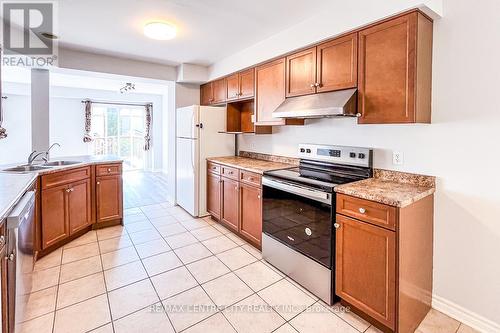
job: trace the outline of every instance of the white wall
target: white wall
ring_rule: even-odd
[[[3,127],[7,129],[8,138],[0,140],[0,165],[21,162],[25,162],[31,150],[31,108],[30,89],[28,85],[18,84],[2,83],[2,95],[8,98],[2,101],[3,106],[4,118]]]
[[[60,47],[59,52],[58,66],[62,68],[69,69],[83,70],[87,71],[123,75],[127,76],[166,80],[175,80],[177,76],[176,68],[172,66],[116,57],[86,52],[79,50],[74,50]]]
[[[348,1],[333,1],[320,13],[262,41],[253,45],[214,64],[209,69],[209,78],[213,79],[256,64],[286,53],[329,38],[378,20],[413,8],[420,8],[433,17],[439,17],[443,14],[442,0],[386,0],[380,1],[350,0]]]
[[[295,157],[297,144],[304,142],[375,147],[375,167],[400,170],[437,176],[438,181],[435,202],[434,278],[434,307],[485,331],[500,331],[500,225],[500,178],[499,173],[500,111],[496,98],[500,84],[500,47],[498,42],[500,2],[496,0],[471,1],[444,0],[443,5],[444,17],[434,22],[433,89],[433,117],[431,125],[357,125],[355,119],[328,119],[308,121],[305,126],[294,126],[278,128],[273,135],[251,136],[240,136],[240,149]],[[252,48],[213,66],[214,75],[235,70],[253,61],[257,50],[261,50],[264,58],[272,51],[282,52],[297,47],[296,38],[302,43],[313,42],[318,38],[318,30],[325,28],[326,23],[319,28],[313,24],[306,28],[301,24],[287,31],[288,38],[278,40],[272,37]],[[354,21],[354,17],[376,17],[360,6],[343,21]],[[395,149],[404,152],[404,165],[400,167],[392,165],[392,153]],[[335,27],[339,23],[333,18],[329,23]],[[377,12],[367,3],[367,10]],[[388,5],[394,1],[383,1]]]

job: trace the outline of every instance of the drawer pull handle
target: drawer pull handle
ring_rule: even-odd
[[[366,209],[364,208],[359,208],[359,212],[362,214],[365,214],[366,213]]]

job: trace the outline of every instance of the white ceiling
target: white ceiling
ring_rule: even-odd
[[[146,0],[58,0],[58,30],[59,40],[62,46],[87,51],[171,65],[186,63],[209,65],[291,26],[321,11],[323,6],[333,0],[305,1],[301,0]],[[169,41],[157,41],[146,38],[142,33],[143,25],[150,20],[164,20],[174,23],[178,29],[178,37]]]

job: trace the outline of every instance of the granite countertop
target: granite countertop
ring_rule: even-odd
[[[338,186],[335,189],[336,192],[388,205],[402,208],[407,206],[432,194],[435,192],[435,178],[431,176],[425,176],[385,170],[375,170],[373,178],[363,180]]]
[[[0,172],[0,221],[3,220],[14,206],[39,175],[51,173],[80,167],[95,164],[100,164],[118,162],[122,162],[123,160],[114,156],[73,156],[69,157],[62,157],[49,160],[52,161],[56,161],[60,160],[71,161],[77,161],[81,163],[63,166],[57,166],[41,170],[37,170],[32,172],[21,173],[13,172]],[[0,166],[0,170],[14,166],[24,164],[26,163],[21,163],[17,164]]]
[[[211,157],[206,160],[216,163],[224,165],[241,169],[252,172],[262,174],[266,171],[274,170],[291,168],[295,167],[294,165],[280,162],[271,161],[252,158],[237,156],[228,156],[224,157]]]

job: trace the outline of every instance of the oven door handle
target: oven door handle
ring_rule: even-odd
[[[308,188],[291,183],[286,182],[268,178],[263,176],[262,184],[276,189],[281,190],[301,196],[306,198],[324,203],[330,205],[332,204],[331,199],[331,193],[329,193]]]

